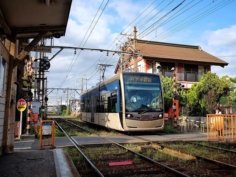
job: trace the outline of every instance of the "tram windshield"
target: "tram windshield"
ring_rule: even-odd
[[[160,81],[160,77],[157,75],[151,75],[147,74],[147,75],[135,73],[135,75],[131,75],[131,74],[124,75],[124,83],[125,101],[126,105],[125,106],[127,112],[136,112],[143,113],[148,112],[163,111],[163,102],[161,85]]]

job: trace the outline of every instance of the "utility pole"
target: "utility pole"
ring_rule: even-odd
[[[84,79],[86,83],[85,84],[85,89],[87,92],[87,80],[89,79],[83,78],[82,78],[81,91],[82,94],[84,90]]]
[[[82,78],[81,89],[81,93],[83,93],[83,79],[85,78]]]
[[[137,38],[137,30],[136,26],[134,26],[134,32],[133,30],[134,34],[133,46],[136,51],[136,44],[137,40],[136,42]],[[137,61],[137,57],[139,56],[135,55],[134,56],[134,72],[138,72]]]
[[[67,89],[67,100],[66,98],[67,102],[66,100],[67,104],[66,102],[67,108],[67,113],[69,110],[68,97],[68,87]]]

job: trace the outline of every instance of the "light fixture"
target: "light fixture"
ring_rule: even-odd
[[[58,38],[62,37],[61,36],[58,32],[55,32],[53,35],[53,37]]]

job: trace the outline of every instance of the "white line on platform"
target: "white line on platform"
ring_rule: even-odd
[[[14,150],[20,150],[23,149],[21,150],[26,149],[31,149],[31,147],[22,147],[20,148],[14,148]]]
[[[26,141],[16,141],[13,143],[19,143],[30,142],[34,142],[36,140],[28,140]]]

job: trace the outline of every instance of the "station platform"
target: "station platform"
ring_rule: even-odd
[[[40,150],[39,139],[29,140],[15,140],[14,145],[14,152],[9,154],[0,156],[0,176],[3,177],[42,177],[75,177],[80,176],[68,155],[66,151],[62,147],[68,146],[72,146],[72,144],[67,137],[63,137],[59,138],[55,138],[55,148],[46,147]],[[199,131],[194,131],[196,132],[174,134],[156,135],[125,136],[105,136],[97,137],[93,136],[85,137],[72,137],[77,141],[79,145],[94,144],[105,144],[110,142],[102,138],[105,137],[113,141],[119,143],[126,143],[145,142],[145,140],[154,141],[173,141],[177,140],[194,141],[207,141],[207,134]]]

